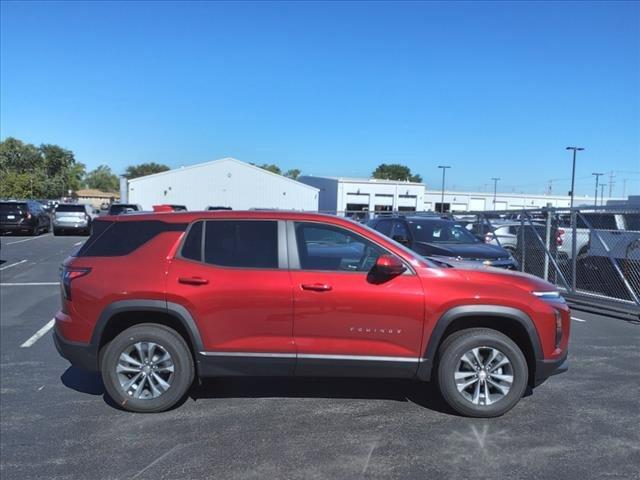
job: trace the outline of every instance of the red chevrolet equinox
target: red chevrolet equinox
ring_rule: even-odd
[[[307,213],[268,211],[219,211],[139,214],[103,217],[94,222],[91,238],[61,267],[62,310],[56,315],[54,339],[60,354],[78,367],[101,372],[106,391],[123,408],[137,412],[160,412],[184,400],[196,378],[218,376],[331,376],[403,378],[437,382],[443,398],[456,412],[473,417],[492,417],[504,414],[517,403],[528,387],[535,387],[549,376],[566,370],[570,320],[569,308],[553,286],[533,276],[485,267],[474,269],[448,268],[433,264],[372,229],[343,218]]]

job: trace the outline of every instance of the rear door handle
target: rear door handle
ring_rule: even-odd
[[[179,283],[191,285],[205,285],[209,283],[207,279],[199,277],[179,277],[178,280]]]
[[[320,292],[333,290],[332,289],[332,287],[326,284],[316,283],[312,284],[301,284],[301,288],[304,290],[316,291]]]

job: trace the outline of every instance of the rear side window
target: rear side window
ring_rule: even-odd
[[[255,268],[278,268],[278,234],[276,221],[228,220],[205,221],[205,234],[204,261],[209,264],[228,267]]]
[[[83,205],[60,205],[56,208],[56,212],[85,212],[85,206]]]
[[[26,203],[18,203],[8,202],[6,203],[0,203],[0,213],[6,213],[27,212],[28,210]]]
[[[615,216],[614,214],[586,213],[588,214],[583,214],[585,219],[589,222],[594,229],[609,230],[617,230],[617,226]],[[577,228],[588,228],[587,224],[583,220],[582,216],[578,214]]]
[[[181,252],[181,256],[184,258],[198,261],[202,261],[202,244],[203,222],[199,221],[192,225],[184,242]]]
[[[186,230],[186,224],[167,223],[159,221],[143,221],[115,222],[95,221],[93,225],[92,234],[90,238],[75,255],[80,257],[95,256],[121,256],[129,254],[149,241],[159,234],[168,231],[182,231]]]

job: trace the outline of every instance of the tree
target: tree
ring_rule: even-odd
[[[281,169],[276,165],[274,164],[263,164],[261,165],[257,165],[261,168],[276,174],[281,175],[282,173]]]
[[[396,180],[416,182],[422,182],[422,177],[418,174],[412,174],[410,168],[400,164],[386,164],[382,163],[376,168],[372,174],[373,178],[381,179]]]
[[[22,173],[28,173],[42,167],[42,155],[38,148],[30,144],[26,144],[21,141],[11,137],[7,137],[4,141],[0,142],[0,171],[4,174],[9,172]]]
[[[170,169],[167,165],[151,162],[149,163],[144,163],[136,165],[132,165],[128,166],[126,170],[124,175],[127,179],[131,179],[149,175],[166,171]]]
[[[85,178],[85,185],[89,188],[97,189],[106,192],[115,192],[119,190],[119,177],[113,174],[109,166],[105,165],[101,165],[88,173]]]
[[[301,172],[299,169],[290,169],[284,173],[284,176],[295,180],[300,176]]]

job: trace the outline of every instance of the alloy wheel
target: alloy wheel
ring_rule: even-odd
[[[514,371],[510,360],[503,352],[493,347],[481,346],[470,349],[461,356],[454,374],[455,381],[458,392],[468,401],[475,405],[485,406],[493,404],[501,400],[509,393],[514,380]]]

